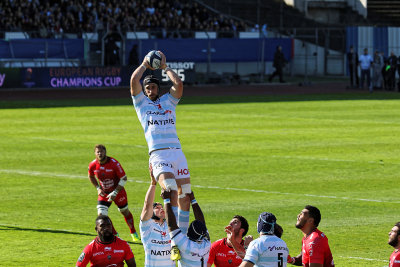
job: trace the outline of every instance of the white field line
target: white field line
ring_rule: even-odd
[[[52,138],[34,137],[30,137],[30,139],[41,140],[51,141],[68,142],[68,143],[71,142],[75,143],[77,142],[76,140],[62,139]],[[141,148],[147,148],[147,146],[139,145],[127,145],[125,146],[129,146]],[[107,143],[107,145],[119,145],[121,144],[117,144]],[[79,141],[81,143],[87,143],[89,142],[85,142]]]
[[[379,161],[368,161],[350,160],[341,159],[325,158],[310,157],[304,156],[287,156],[274,155],[270,156],[273,158],[277,158],[296,159],[315,160],[318,161],[326,161],[341,162],[360,163],[379,164],[384,164],[399,165],[399,163],[387,163]]]
[[[93,233],[89,233],[80,231],[75,231],[67,229],[63,229],[45,228],[30,228],[28,229],[39,230],[57,231],[61,232],[74,233],[91,235],[95,236],[97,234]],[[348,257],[343,256],[339,256],[340,258],[349,259],[354,259],[366,261],[389,262],[388,261],[388,260],[377,259],[365,258],[361,257],[357,257],[347,256]],[[29,228],[27,227],[22,225],[14,224],[6,224],[0,223],[0,226],[6,227],[10,227]]]
[[[221,190],[236,191],[249,192],[270,194],[283,195],[288,195],[306,197],[325,198],[355,201],[370,202],[383,203],[400,204],[400,201],[389,201],[374,199],[355,198],[334,196],[328,195],[303,194],[295,193],[284,192],[261,190],[241,188],[222,187],[216,186],[211,186],[191,185],[194,187],[199,188],[214,189]],[[74,179],[88,179],[87,176],[79,175],[75,175],[61,174],[46,172],[35,171],[17,170],[0,169],[0,173],[18,174],[30,176],[37,176],[56,177]],[[132,177],[135,181],[129,180],[129,182],[144,183],[148,183],[149,181],[138,180],[137,177]]]
[[[350,257],[338,256],[341,258],[351,259],[355,259],[367,261],[373,261],[386,262],[388,263],[389,262],[388,258],[387,260],[378,259],[374,259],[359,257]]]

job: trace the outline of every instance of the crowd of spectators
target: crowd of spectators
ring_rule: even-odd
[[[214,31],[232,33],[245,30],[247,25],[242,21],[235,20],[213,12],[194,1],[173,0],[78,0],[9,0],[0,2],[0,31],[24,31],[41,38],[56,37],[61,37],[63,33],[104,32],[108,30],[124,32],[133,31],[140,31],[157,32],[159,38],[176,37],[184,37],[185,33],[191,31]]]

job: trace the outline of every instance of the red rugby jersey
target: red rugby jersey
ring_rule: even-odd
[[[111,157],[108,157],[107,163],[101,164],[95,159],[89,165],[88,172],[90,176],[94,176],[98,179],[103,190],[107,193],[111,192],[117,187],[118,183],[123,176],[125,176],[125,173],[122,167],[118,161]]]
[[[398,249],[397,249],[391,254],[390,258],[389,267],[400,267],[400,250]]]
[[[331,267],[335,266],[331,252],[329,247],[328,240],[324,233],[317,229],[308,236],[303,238],[302,243],[302,263],[304,267],[309,267],[310,263],[316,263],[323,264],[324,267]]]
[[[122,267],[124,266],[124,261],[132,259],[134,255],[128,243],[125,241],[115,236],[114,239],[111,243],[102,243],[97,236],[91,243],[86,246],[79,258],[75,266],[83,267],[87,265],[90,261],[92,267],[105,267],[109,266]]]
[[[234,249],[228,245],[226,238],[223,238],[212,243],[211,248],[209,255],[208,264],[213,264],[213,262],[216,267],[229,267],[238,266],[241,264],[242,260],[236,253]],[[243,245],[243,240],[241,244]]]

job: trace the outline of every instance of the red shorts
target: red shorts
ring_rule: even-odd
[[[114,202],[118,207],[119,208],[123,208],[128,205],[127,196],[125,189],[122,189],[117,195],[114,200]],[[98,195],[98,202],[106,202],[110,203],[110,205],[107,206],[111,206],[111,202],[108,202],[107,198],[107,194],[106,196],[102,196]]]

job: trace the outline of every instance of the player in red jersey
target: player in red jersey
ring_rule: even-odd
[[[293,257],[289,263],[299,266],[303,265],[305,267],[333,267],[335,266],[328,242],[328,239],[323,232],[319,231],[317,228],[321,219],[321,215],[319,209],[313,206],[307,205],[300,213],[297,218],[296,228],[300,229],[304,235],[302,242],[302,249],[301,253],[297,257]]]
[[[245,240],[242,239],[248,233],[248,223],[246,219],[240,215],[236,215],[225,228],[227,234],[227,238],[220,239],[212,243],[208,261],[207,264],[208,267],[212,266],[212,264],[217,267],[221,267],[238,266],[240,265],[245,254]],[[246,245],[248,245],[252,239],[247,239]]]
[[[124,217],[126,222],[129,227],[132,238],[134,242],[140,242],[140,239],[135,229],[133,217],[128,207],[127,195],[124,186],[127,181],[127,177],[122,167],[118,161],[113,158],[106,155],[106,149],[104,145],[99,144],[95,146],[95,153],[96,159],[89,164],[88,175],[91,182],[97,189],[98,193],[98,206],[97,204],[98,215],[108,215],[108,209],[112,203],[113,200]],[[116,233],[115,229],[113,228],[114,233]]]
[[[124,267],[124,260],[128,267],[136,267],[135,259],[132,250],[127,242],[113,235],[111,221],[108,216],[101,215],[96,218],[96,225],[95,229],[98,235],[90,244],[85,247],[76,264],[77,267],[85,267],[90,262],[90,266],[101,267],[113,266],[118,267]]]
[[[393,252],[390,257],[389,266],[390,267],[400,267],[400,222],[397,222],[394,226],[389,233],[389,237],[388,244],[394,247],[395,250]]]

